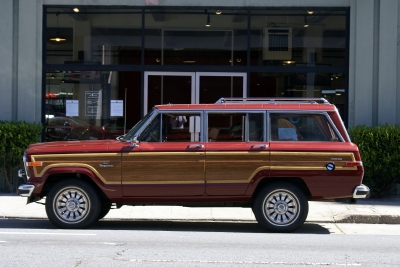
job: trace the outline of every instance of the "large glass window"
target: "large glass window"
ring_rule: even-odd
[[[141,19],[141,9],[117,9],[79,8],[79,12],[74,12],[72,8],[48,8],[46,15],[46,64],[97,64],[101,65],[120,64],[141,64],[141,32],[142,28]]]
[[[113,139],[127,132],[140,118],[140,91],[136,88],[140,88],[140,73],[130,72],[100,71],[47,71],[46,76],[45,124],[46,126],[46,141],[78,140],[101,139]]]
[[[145,21],[146,32],[145,41],[145,63],[151,65],[208,65],[235,66],[246,65],[247,55],[247,10],[230,10],[200,9],[182,10],[150,9],[146,10]]]
[[[46,94],[43,120],[46,125],[46,141],[112,138],[128,130],[153,106],[164,103],[213,103],[221,97],[323,97],[337,106],[346,125],[347,121],[348,31],[349,9],[336,7],[327,8],[317,7],[313,8],[295,7],[276,8],[236,7],[157,7],[77,6],[78,10],[64,6],[49,6],[45,8],[44,43],[44,79],[43,90]],[[234,125],[230,124],[220,128],[222,133]],[[123,111],[121,116],[120,105],[117,101],[123,101]],[[114,129],[110,135],[105,129]],[[146,78],[147,73],[157,73]],[[189,79],[185,72],[192,73]],[[196,75],[204,72],[208,75]]]
[[[315,10],[311,9],[293,10],[255,10],[251,11],[251,65],[268,66],[291,66],[301,64],[310,66],[322,64],[332,66],[345,66],[349,63],[346,62],[346,12],[342,10]]]
[[[300,68],[300,72],[290,73],[250,73],[250,84],[249,97],[286,97],[309,98],[324,98],[336,105],[344,121],[347,121],[346,114],[347,110],[345,105],[347,96],[346,83],[346,75],[343,73],[313,73],[301,72]]]

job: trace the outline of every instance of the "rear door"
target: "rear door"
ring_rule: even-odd
[[[267,176],[269,171],[269,147],[265,137],[266,130],[265,125],[265,113],[261,111],[257,112],[210,111],[206,113],[207,140],[206,145],[206,191],[207,195],[219,196],[234,195],[244,195],[254,176],[260,172]]]

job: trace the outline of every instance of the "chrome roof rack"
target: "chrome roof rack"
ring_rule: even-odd
[[[225,98],[223,97],[218,100],[215,104],[221,104],[254,103],[265,103],[270,104],[283,103],[304,104],[331,104],[324,98],[295,98],[291,97],[277,98],[266,98],[258,97],[242,98],[238,97],[230,98]]]

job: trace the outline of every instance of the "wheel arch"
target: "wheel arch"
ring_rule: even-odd
[[[60,168],[53,168],[48,170],[43,177],[44,182],[42,191],[41,192],[41,197],[47,196],[48,193],[53,186],[59,182],[64,180],[73,178],[78,179],[84,181],[94,188],[94,189],[101,199],[108,199],[105,193],[102,188],[103,183],[91,170],[84,168],[76,168],[72,169]]]
[[[311,193],[307,185],[301,177],[267,177],[260,179],[257,185],[252,193],[252,197],[253,201],[254,199],[258,194],[266,185],[278,182],[284,182],[288,183],[293,184],[299,188],[305,195],[307,199],[311,199]]]

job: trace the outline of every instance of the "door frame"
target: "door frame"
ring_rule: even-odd
[[[165,71],[167,72],[161,71],[144,71],[144,85],[143,108],[143,114],[147,114],[148,110],[148,82],[149,76],[186,76],[191,77],[191,104],[198,104],[200,97],[200,78],[204,76],[223,77],[243,77],[243,82],[242,86],[243,90],[243,98],[247,97],[247,73],[243,72],[177,72]]]

